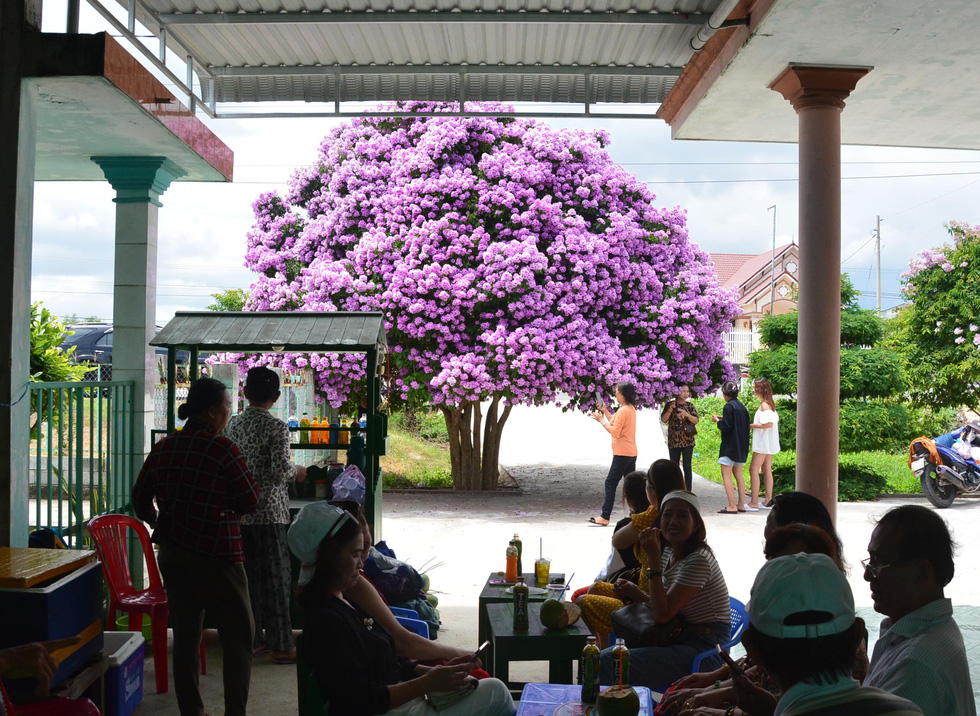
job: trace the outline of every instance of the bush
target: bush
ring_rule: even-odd
[[[887,491],[888,481],[885,475],[878,466],[869,464],[864,457],[866,453],[842,453],[839,457],[838,482],[838,499],[845,502],[874,500]],[[785,451],[777,455],[778,463],[774,459],[774,489],[776,494],[795,490],[795,452]]]
[[[420,439],[448,445],[449,439],[444,417],[441,411],[415,410],[406,409],[390,414],[389,424]]]

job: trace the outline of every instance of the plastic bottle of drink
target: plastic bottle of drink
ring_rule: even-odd
[[[596,642],[596,637],[590,635],[587,639],[587,644],[582,653],[579,671],[579,681],[582,686],[581,701],[588,703],[595,703],[600,689],[599,679],[600,675],[600,650]]]
[[[629,668],[630,660],[629,653],[623,638],[618,638],[612,651],[613,669],[613,678],[612,685],[625,685],[629,684]]]
[[[506,551],[506,565],[505,580],[509,582],[517,580],[518,576],[517,564],[518,558],[518,552],[516,546],[511,541]]]
[[[346,419],[341,419],[341,429],[338,435],[339,440],[339,444],[348,445],[350,440],[349,421]]]
[[[514,597],[514,619],[513,628],[515,632],[525,632],[529,631],[529,590],[526,584],[524,576],[518,576],[517,581],[513,589]]]
[[[314,416],[311,422],[311,444],[319,444],[321,441],[321,432],[319,429],[321,425],[320,417]]]
[[[295,439],[297,438],[295,431],[299,428],[299,423],[297,418],[295,414],[289,415],[287,423],[290,430],[290,442],[299,442]]]
[[[520,575],[523,574],[522,553],[522,542],[517,534],[515,532],[512,542],[516,547],[518,551],[517,573]]]
[[[307,412],[303,411],[299,426],[301,428],[300,439],[301,444],[310,444],[310,433],[309,429],[311,425]]]

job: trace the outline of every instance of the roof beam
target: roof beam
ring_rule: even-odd
[[[215,77],[300,76],[335,75],[375,75],[398,74],[431,75],[506,75],[510,74],[531,75],[652,76],[679,77],[683,67],[656,66],[637,67],[625,66],[555,65],[453,65],[357,65],[291,66],[259,66],[207,67],[208,71]]]
[[[510,24],[521,23],[643,25],[657,26],[676,25],[702,26],[711,16],[701,13],[598,12],[470,12],[452,11],[406,12],[398,11],[388,12],[351,11],[347,12],[222,13],[169,13],[156,16],[162,25],[229,25],[302,24],[394,23],[425,24],[433,23],[444,24]]]

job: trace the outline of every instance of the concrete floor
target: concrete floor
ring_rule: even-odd
[[[504,568],[504,552],[512,535],[519,532],[524,544],[526,564],[534,559],[541,543],[545,554],[553,559],[552,569],[570,576],[572,589],[589,584],[603,566],[609,551],[610,530],[588,524],[588,516],[597,514],[610,453],[608,435],[586,417],[549,408],[516,408],[511,415],[500,457],[521,488],[490,493],[417,492],[385,493],[383,537],[399,556],[419,568],[428,563],[442,563],[427,570],[439,599],[443,625],[438,639],[471,649],[477,646],[477,597],[490,572]],[[763,562],[762,536],[766,512],[728,516],[715,514],[725,503],[722,486],[695,477],[695,491],[701,499],[709,540],[720,561],[731,594],[747,602],[754,575]],[[955,578],[947,590],[972,655],[973,685],[980,688],[980,565],[974,545],[980,543],[980,500],[959,499],[942,513],[959,545]],[[875,519],[889,508],[912,501],[928,505],[923,496],[838,505],[838,527],[844,543],[854,597],[875,638],[878,624],[860,568]],[[267,655],[254,661],[249,711],[256,714],[296,714],[295,667],[273,664]],[[214,633],[208,636],[208,673],[200,682],[209,713],[222,714],[220,645]],[[638,416],[639,467],[667,454],[654,412],[642,410]],[[143,701],[138,714],[177,714],[174,693],[155,695],[152,658],[147,658]],[[524,681],[547,681],[547,665],[531,663],[512,668],[512,678]]]

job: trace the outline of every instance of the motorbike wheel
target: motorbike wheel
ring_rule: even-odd
[[[927,465],[920,478],[923,492],[929,501],[936,507],[941,509],[948,508],[953,502],[956,496],[956,487],[950,484],[939,485],[934,465]]]

